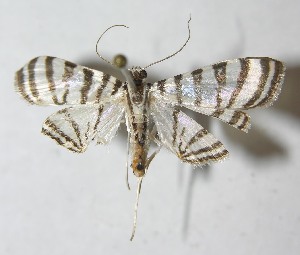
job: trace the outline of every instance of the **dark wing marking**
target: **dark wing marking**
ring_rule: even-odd
[[[115,99],[122,96],[123,90],[121,81],[110,75],[75,64],[58,58],[46,56],[42,56],[32,60],[17,72],[15,76],[15,88],[18,93],[31,104],[46,105],[67,105],[90,104],[103,104],[110,101],[112,98]]]
[[[222,143],[200,125],[180,110],[162,102],[157,100],[152,100],[150,106],[150,107],[156,128],[156,140],[157,140],[180,158],[184,162],[185,162],[197,165],[202,165],[222,160],[228,156],[228,152],[224,147]]]
[[[218,118],[235,127],[245,131],[250,127],[249,116],[241,110],[264,106],[270,106],[277,98],[280,92],[283,82],[285,73],[285,68],[282,62],[265,57],[259,58],[243,58],[222,62],[196,70],[190,73],[186,73],[169,79],[154,83],[151,89],[151,96],[172,105],[184,106],[192,110]]]
[[[97,143],[106,144],[114,137],[122,119],[124,111],[124,107],[120,104],[116,103],[117,104],[95,105],[89,105],[66,108],[55,113],[48,117],[44,123],[42,130],[42,133],[53,139],[59,144],[72,151],[80,153],[85,151],[90,142],[95,139]]]

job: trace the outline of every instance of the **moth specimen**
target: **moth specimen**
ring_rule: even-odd
[[[108,144],[115,135],[121,122],[125,118],[128,131],[131,156],[131,166],[139,181],[137,195],[139,195],[143,177],[157,151],[150,156],[148,154],[151,140],[173,152],[181,161],[196,165],[201,165],[222,160],[229,155],[222,143],[195,121],[179,109],[185,107],[193,111],[217,118],[240,130],[247,132],[250,127],[250,117],[243,111],[256,107],[268,107],[278,98],[284,79],[285,68],[282,62],[268,57],[249,57],[225,61],[159,81],[152,84],[145,81],[147,75],[145,68],[135,67],[128,70],[123,69],[124,64],[113,64],[121,67],[127,81],[124,82],[108,74],[72,63],[55,57],[44,56],[33,59],[16,73],[15,80],[16,91],[31,104],[42,105],[63,105],[67,107],[49,116],[43,124],[42,133],[50,137],[60,145],[71,151],[80,153],[85,151],[90,142],[94,141],[98,144]],[[131,239],[134,235],[136,223],[137,197],[134,227]],[[124,58],[118,57],[115,63],[122,62]],[[170,57],[164,59],[148,65],[146,68]],[[176,55],[185,45],[189,38],[182,48],[171,56]],[[149,130],[152,122],[153,128]]]

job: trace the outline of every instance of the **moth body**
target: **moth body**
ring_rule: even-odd
[[[130,144],[132,156],[132,161],[131,166],[136,177],[140,177],[144,176],[147,165],[147,157],[150,143],[149,138],[149,115],[148,94],[148,90],[147,85],[145,81],[147,74],[145,70],[138,67],[135,67],[131,69],[130,68],[129,72],[131,76],[131,81],[127,81],[127,87],[126,106],[125,112],[127,121],[127,125],[130,136]]]

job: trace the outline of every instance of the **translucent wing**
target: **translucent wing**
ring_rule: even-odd
[[[81,66],[75,64],[58,58],[46,56],[43,56],[33,59],[16,73],[15,78],[15,87],[17,92],[31,104],[46,105],[67,105],[90,104],[103,104],[110,101],[112,97],[116,98],[122,95],[123,91],[121,81],[107,74]]]
[[[105,105],[89,105],[66,108],[55,113],[48,117],[44,123],[42,130],[42,133],[53,139],[59,144],[72,151],[81,153],[85,151],[88,145],[92,140],[96,140],[99,143],[106,144],[114,137],[122,119],[124,111],[124,107],[120,104],[107,104]]]
[[[222,62],[209,66],[165,80],[154,83],[151,92],[152,96],[173,105],[183,106],[195,111],[218,118],[235,127],[245,131],[250,127],[249,116],[240,110],[248,109],[261,106],[269,106],[276,100],[281,89],[284,78],[285,67],[282,62],[266,57],[260,58],[243,58]]]
[[[228,152],[224,147],[222,143],[200,125],[181,111],[165,103],[158,100],[152,100],[150,106],[157,132],[157,136],[155,138],[175,154],[184,162],[185,162],[197,165],[203,165],[208,163],[222,160],[228,156]]]

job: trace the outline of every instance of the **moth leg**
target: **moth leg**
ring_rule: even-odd
[[[130,187],[128,179],[128,171],[129,173],[128,166],[128,161],[130,150],[130,133],[128,133],[127,144],[127,152],[126,167],[126,183],[129,191],[130,189]]]
[[[150,164],[155,157],[159,152],[162,147],[162,145],[159,145],[159,146],[151,155],[147,160],[145,170],[146,168],[146,174],[148,169],[148,168]]]
[[[150,134],[150,140],[154,141],[159,147],[161,144],[162,144],[160,140],[156,125],[155,124]]]
[[[150,157],[148,157],[145,170],[147,171],[150,164],[155,157],[159,152],[162,146],[162,144],[159,139],[158,133],[156,127],[154,126],[150,134],[150,140],[154,141],[158,146],[158,148],[152,153]]]
[[[133,228],[130,240],[131,242],[133,239],[135,234],[137,223],[137,214],[139,199],[141,188],[143,177],[138,177],[138,183],[136,195],[136,201],[134,209],[134,217]]]

